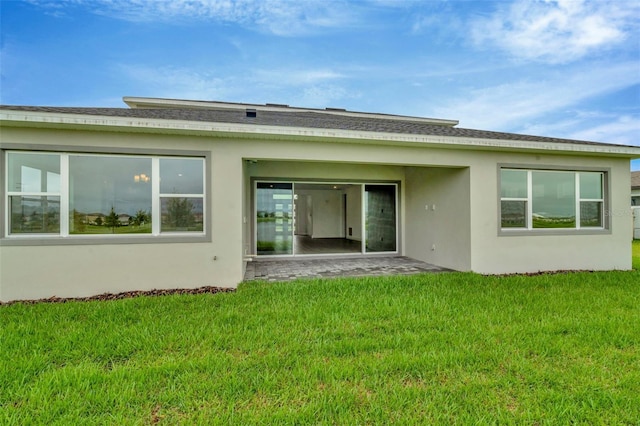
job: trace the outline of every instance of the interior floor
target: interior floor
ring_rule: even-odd
[[[295,254],[299,255],[310,254],[324,254],[347,253],[353,253],[357,254],[361,253],[361,242],[342,238],[316,238],[314,239],[308,236],[300,235],[295,235]]]

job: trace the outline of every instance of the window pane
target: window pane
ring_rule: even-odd
[[[195,197],[163,197],[161,200],[161,232],[203,232],[203,199]]]
[[[160,194],[203,194],[203,159],[182,159],[160,158]]]
[[[584,201],[580,203],[580,227],[603,227],[602,214],[602,210],[603,203],[599,201]]]
[[[73,156],[69,156],[70,201],[70,234],[134,234],[151,232],[151,207],[152,203],[151,172],[152,163],[151,158],[95,156]]]
[[[56,193],[60,193],[60,157],[56,154],[36,154],[8,153],[8,191],[12,192],[35,193],[45,192]]]
[[[541,172],[532,172],[532,183],[533,187],[532,202],[533,216],[532,220],[533,224],[533,228],[575,228],[576,224],[575,217],[575,174],[566,172]]]
[[[396,251],[396,187],[392,185],[365,185],[365,206],[366,252],[375,252]]]
[[[60,229],[60,198],[49,196],[9,196],[10,209],[9,228],[11,234],[34,233],[59,233]]]
[[[257,225],[256,234],[257,238],[256,247],[258,255],[270,255],[293,254],[293,187],[291,183],[266,182],[258,182],[257,186],[256,201],[256,221]]]
[[[527,171],[521,170],[511,170],[501,169],[501,198],[527,198]]]
[[[501,224],[502,228],[526,228],[527,226],[526,218],[527,212],[527,205],[526,201],[501,201]]]
[[[580,199],[603,199],[602,186],[602,173],[595,172],[580,172]]]

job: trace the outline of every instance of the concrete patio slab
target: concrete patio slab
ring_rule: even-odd
[[[366,276],[403,275],[423,273],[428,272],[433,273],[446,272],[451,270],[402,256],[391,257],[323,258],[303,259],[299,258],[279,259],[258,259],[248,263],[245,274],[244,281],[258,280],[273,281],[285,281],[303,278],[343,277]]]

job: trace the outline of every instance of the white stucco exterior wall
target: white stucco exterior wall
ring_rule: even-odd
[[[629,225],[630,215],[628,206],[629,186],[618,184],[629,179],[629,160],[542,155],[498,154],[479,154],[476,159],[486,163],[484,167],[471,167],[472,230],[472,271],[489,274],[517,273],[562,270],[631,270],[630,229]],[[584,234],[568,230],[557,236],[552,232],[527,235],[499,235],[497,218],[499,210],[498,175],[497,164],[525,164],[532,168],[561,167],[568,170],[589,167],[609,170],[609,183],[608,188],[610,205],[605,208],[605,214],[610,220],[610,230],[588,232]]]
[[[455,269],[483,273],[505,273],[568,269],[587,269],[592,270],[631,269],[631,213],[629,207],[629,160],[624,158],[558,154],[539,152],[526,153],[480,150],[337,142],[283,140],[270,135],[268,139],[251,139],[125,132],[8,128],[2,128],[2,143],[34,150],[44,146],[73,151],[95,150],[107,153],[126,153],[133,149],[150,153],[163,150],[207,152],[210,159],[209,197],[206,205],[210,213],[210,241],[152,242],[127,244],[13,245],[0,241],[0,301],[52,297],[81,297],[107,292],[209,286],[234,287],[242,280],[245,260],[253,253],[253,215],[252,182],[257,179],[313,180],[343,182],[393,182],[399,185],[399,254]],[[592,168],[608,171],[610,230],[582,235],[568,231],[561,235],[504,235],[499,232],[498,168],[500,164],[517,164],[531,167]],[[435,205],[435,210],[424,207]]]
[[[406,256],[455,270],[464,271],[471,271],[471,256],[470,245],[471,233],[469,168],[407,167],[406,172],[406,189],[405,194],[406,216]]]

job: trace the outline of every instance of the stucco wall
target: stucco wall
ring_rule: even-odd
[[[469,168],[435,168],[407,167],[406,172],[405,204],[406,208],[406,255],[419,260],[460,271],[467,271],[471,269],[471,257],[470,246],[471,232],[470,225]]]
[[[234,287],[242,279],[243,271],[242,223],[243,189],[242,160],[231,149],[213,149],[212,141],[205,138],[134,134],[70,131],[30,130],[2,128],[2,145],[20,143],[26,147],[48,145],[53,148],[77,146],[79,151],[95,149],[105,152],[128,152],[132,147],[150,151],[158,150],[211,152],[211,178],[207,184],[211,186],[207,208],[210,212],[212,241],[188,243],[138,243],[132,238],[132,244],[109,244],[89,245],[78,243],[77,245],[13,246],[0,243],[0,301],[52,297],[78,297],[110,292],[172,288],[194,288],[202,286]]]
[[[399,186],[399,253],[455,269],[489,273],[528,272],[561,269],[630,269],[631,222],[628,160],[531,153],[517,153],[302,141],[221,139],[198,136],[81,131],[70,131],[2,128],[2,143],[21,144],[25,146],[78,147],[78,151],[97,149],[104,152],[126,153],[133,147],[147,151],[168,150],[209,152],[211,161],[210,195],[207,205],[210,215],[211,241],[198,242],[82,245],[16,246],[0,243],[0,301],[57,296],[78,296],[138,289],[237,285],[243,277],[245,255],[252,252],[252,204],[250,184],[256,178],[276,178],[355,182],[397,182]],[[506,236],[498,232],[498,164],[520,164],[535,167],[556,166],[568,168],[591,167],[610,170],[610,231],[593,234]],[[435,205],[436,209],[426,210],[425,205]]]
[[[629,186],[620,183],[629,180],[629,161],[620,159],[605,159],[594,157],[580,157],[492,153],[480,153],[474,158],[480,167],[471,166],[471,222],[472,234],[471,247],[473,271],[486,274],[548,271],[569,269],[580,270],[627,270],[631,268],[630,232]],[[551,232],[540,235],[498,235],[498,226],[499,197],[497,164],[524,164],[532,168],[559,167],[570,169],[588,167],[610,170],[609,177],[610,204],[604,213],[611,219],[609,231],[583,234],[567,231],[562,235],[555,235]]]

